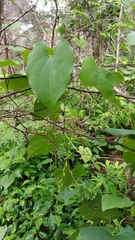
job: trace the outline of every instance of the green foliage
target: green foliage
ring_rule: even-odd
[[[2,82],[0,82],[0,85],[3,89],[16,91],[22,89],[29,87],[28,78],[27,78],[24,76],[19,74],[15,74],[9,77],[9,78]]]
[[[4,60],[0,59],[0,67],[4,67],[11,66],[19,67],[19,66],[15,61],[11,60]]]
[[[45,43],[43,42],[39,42],[35,47],[33,51],[29,54],[28,59],[28,64],[26,70],[27,74],[28,74],[30,85],[32,89],[35,93],[37,97],[41,102],[43,104],[49,108],[51,108],[56,102],[64,92],[68,84],[69,84],[70,74],[73,69],[74,61],[74,55],[72,50],[71,47],[67,41],[63,40],[58,45],[53,51],[53,49],[49,49]]]
[[[59,136],[54,136],[53,134],[49,134],[51,135],[45,136],[34,135],[30,140],[28,146],[28,150],[27,148],[28,152],[27,151],[28,155],[28,159],[38,155],[40,154],[47,153],[54,151],[58,146],[58,143],[59,145],[61,141],[61,137]]]
[[[127,35],[127,44],[130,45],[135,45],[135,32],[133,31]]]
[[[69,11],[58,11],[53,17],[53,12],[45,18],[46,26],[50,20],[54,23],[49,44],[36,39],[36,45],[32,51],[20,46],[9,46],[8,50],[20,55],[20,60],[6,59],[0,61],[0,67],[2,68],[0,86],[1,95],[0,102],[1,106],[0,139],[0,239],[29,239],[33,240],[42,239],[62,240],[66,239],[75,240],[99,239],[130,240],[135,238],[134,180],[130,175],[134,176],[135,168],[135,147],[134,106],[131,100],[134,100],[134,49],[134,23],[129,17],[135,7],[126,1],[128,7],[121,11],[124,17],[120,18],[121,10],[121,1],[100,1],[100,3],[87,1],[71,0],[68,4]],[[116,95],[114,88],[118,83],[121,91]],[[9,26],[11,30],[19,27],[19,22]],[[26,73],[23,71],[26,64]],[[133,96],[127,96],[128,92]],[[46,34],[50,37],[50,32]],[[93,56],[89,56],[91,51]],[[88,43],[91,38],[92,42]]]
[[[102,68],[98,68],[93,57],[88,57],[83,63],[82,68],[80,72],[79,76],[84,86],[87,87],[90,85],[94,86],[95,87],[100,91],[101,91],[104,97],[110,102],[116,104],[118,104],[118,102],[114,94],[113,89],[115,85],[124,80],[122,76],[118,73],[112,73]]]
[[[130,199],[126,198],[122,198],[117,196],[111,195],[106,195],[108,194],[102,196],[102,210],[103,212],[108,209],[117,208],[131,207],[133,204],[133,203]]]
[[[116,240],[122,240],[120,239],[126,240],[130,240],[134,238],[135,237],[135,233],[132,228],[128,227],[123,230],[114,236],[112,236],[111,232],[105,227],[98,227],[92,226],[94,227],[89,227],[81,228],[80,233],[79,235],[82,240],[98,240],[102,239],[109,240],[113,239]]]

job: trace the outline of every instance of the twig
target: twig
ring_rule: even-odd
[[[76,91],[89,93],[91,94],[94,93],[92,94],[97,94],[101,95],[102,93],[98,91],[95,91],[83,89],[74,87],[68,87],[68,89],[71,89]],[[131,99],[135,100],[135,97],[130,96],[126,95],[123,93],[124,94],[120,93],[122,94],[115,94],[115,96],[121,97],[131,100],[129,99],[133,100]]]
[[[96,94],[101,95],[102,93],[98,91],[94,91],[80,88],[72,87],[68,87],[68,89],[74,90],[76,91],[83,92],[91,94]],[[13,95],[23,92],[27,91],[31,89],[30,87],[22,89],[12,92],[11,92],[2,96],[0,96],[0,99],[6,98]],[[135,101],[135,97],[128,96],[123,94],[115,94],[115,96],[120,97],[122,97],[126,99],[133,100]],[[4,79],[3,77],[2,79]]]
[[[38,0],[37,0],[35,4],[27,11],[24,13],[19,17],[11,23],[9,24],[4,28],[0,31],[0,34],[8,28],[19,20],[28,13],[34,8],[36,7]]]
[[[31,89],[30,87],[27,88],[18,90],[18,91],[11,92],[2,96],[0,96],[0,99],[6,98],[16,94],[19,93],[27,91]]]
[[[51,44],[51,48],[53,48],[54,42],[54,38],[56,25],[57,21],[58,13],[58,5],[57,0],[54,0],[56,13],[55,13],[54,26],[53,24],[52,35]]]

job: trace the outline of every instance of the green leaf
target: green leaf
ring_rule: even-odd
[[[27,150],[28,157],[27,158],[29,159],[40,154],[43,154],[54,151],[60,143],[61,142],[61,138],[60,136],[56,136],[49,134],[51,135],[45,136],[35,135],[30,139]]]
[[[80,231],[79,236],[81,240],[134,240],[135,238],[135,231],[129,226],[120,231],[118,234],[114,235],[112,235],[110,231],[106,227],[102,226],[100,227],[94,226],[90,226],[92,227],[84,227],[80,229]]]
[[[104,97],[110,102],[114,104],[118,104],[118,102],[114,94],[114,90],[113,89],[115,85],[124,80],[122,76],[122,75],[116,73],[112,73],[105,69],[97,67],[95,61],[93,57],[87,57],[83,62],[81,70],[79,74],[80,79],[85,87],[87,87],[90,85],[94,86],[96,88],[100,91],[101,91]]]
[[[128,147],[129,149],[130,147],[130,150],[135,148],[135,135],[133,134],[126,136],[123,141],[123,146],[127,147],[125,148],[123,147],[126,151]],[[133,131],[135,130],[130,130]]]
[[[131,163],[135,162],[135,153],[131,151],[127,151],[123,152],[123,155],[122,155],[125,162],[127,163]]]
[[[40,217],[36,219],[35,224],[37,228],[41,228],[39,227],[42,225],[43,221],[44,220]]]
[[[60,216],[56,215],[54,215],[54,220],[53,218],[55,225],[56,223],[57,227],[59,227],[61,222],[61,220]]]
[[[15,61],[11,60],[1,60],[0,58],[0,67],[4,67],[11,66],[19,67],[19,63],[18,65]]]
[[[29,55],[31,51],[29,50],[25,50],[22,52],[22,56],[23,58],[25,63],[29,62],[28,61],[28,55]]]
[[[66,33],[66,29],[63,25],[59,27],[58,30],[61,34],[61,35]]]
[[[46,233],[40,231],[39,234],[40,237],[44,239],[46,239]]]
[[[130,134],[135,135],[135,130],[120,129],[108,128],[107,128],[106,131],[112,135],[116,136],[120,135],[124,135],[122,136],[127,135],[132,135]]]
[[[57,170],[54,172],[54,176],[56,184],[58,185],[59,191],[64,191],[65,188],[76,181],[80,176],[84,174],[84,169],[83,165],[79,164],[72,170],[74,171],[71,171],[68,164],[66,163],[64,167],[64,168]]]
[[[18,22],[13,23],[10,27],[12,29],[16,29],[18,26],[19,28],[20,22],[16,21]]]
[[[75,41],[76,45],[82,48],[82,49],[86,49],[86,48],[88,44],[88,42],[86,40],[82,39],[77,39],[76,37]]]
[[[16,52],[19,52],[25,50],[25,48],[24,47],[16,46],[18,47],[10,46],[7,48],[10,49]]]
[[[123,198],[118,196],[107,194],[106,194],[102,196],[102,211],[103,211],[114,208],[120,208],[131,207],[133,205],[133,201],[132,201],[128,198]]]
[[[46,233],[40,231],[39,234],[40,237],[44,239],[46,239],[47,236]]]
[[[0,86],[5,89],[7,90],[11,90],[15,91],[29,87],[30,87],[28,81],[27,77],[24,76],[20,74],[14,74],[3,82],[0,82]]]
[[[29,80],[30,85],[32,89],[35,93],[37,97],[41,102],[43,104],[49,108],[51,108],[57,101],[64,92],[66,88],[69,83],[70,78],[70,74],[73,69],[74,63],[74,56],[73,51],[71,47],[67,41],[63,40],[62,40],[54,50],[54,52],[50,54],[48,54],[48,48],[45,42],[39,42],[35,47],[33,51],[29,54],[28,59],[28,64],[26,68],[26,70]]]
[[[86,162],[90,161],[91,157],[92,157],[92,153],[90,149],[87,147],[79,146],[79,153],[80,153],[82,158],[85,163],[88,163]]]
[[[52,117],[52,118],[54,117],[55,119],[56,114],[61,112],[61,103],[63,102],[59,101],[54,104],[55,105],[50,108],[52,109],[49,109],[45,106],[37,99],[36,100],[34,104],[34,108],[33,117],[35,120],[42,120],[48,116]]]
[[[0,240],[3,240],[3,238],[6,232],[6,227],[2,226],[0,228]]]
[[[9,174],[5,175],[0,179],[0,181],[1,185],[6,189],[14,182],[15,178],[14,174],[8,175]]]
[[[113,209],[113,210],[111,209],[104,212],[102,212],[101,207],[102,206],[97,206],[97,207],[90,204],[90,206],[86,205],[88,204],[83,204],[79,207],[79,211],[80,215],[84,216],[87,219],[92,221],[97,222],[100,220],[105,221],[107,221],[111,219],[114,219],[121,216],[122,215],[120,211],[117,209]]]
[[[68,206],[69,199],[79,192],[79,190],[77,189],[71,190],[65,189],[64,191],[60,193],[60,197],[64,200],[66,206],[67,204]]]
[[[135,45],[135,31],[130,32],[132,33],[127,34],[127,44],[130,45]]]

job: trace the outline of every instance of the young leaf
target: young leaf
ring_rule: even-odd
[[[131,207],[133,205],[133,201],[132,201],[128,198],[123,198],[118,196],[106,194],[102,196],[102,211],[108,210],[109,209],[118,208]]]
[[[90,85],[94,86],[96,88],[100,91],[101,91],[104,97],[110,102],[114,104],[118,104],[118,102],[114,94],[114,93],[113,89],[115,85],[124,80],[122,76],[122,75],[109,72],[108,70],[102,68],[98,68],[93,57],[87,57],[84,61],[80,72],[79,75],[80,79],[85,87],[87,87]]]
[[[91,159],[92,155],[92,154],[91,150],[87,147],[79,146],[79,153],[80,153],[82,158],[85,163],[86,163]]]
[[[67,41],[63,40],[62,40],[53,51],[47,48],[47,44],[43,42],[39,42],[35,47],[33,51],[29,54],[28,59],[28,64],[26,68],[26,70],[29,80],[30,85],[32,89],[35,93],[37,97],[41,102],[43,104],[49,108],[51,108],[57,101],[63,93],[69,83],[70,78],[70,74],[73,68],[74,64],[74,56],[73,51],[71,47]]]

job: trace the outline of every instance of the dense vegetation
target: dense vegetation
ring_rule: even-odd
[[[35,9],[37,3],[10,24],[6,22],[0,22],[1,43],[0,76],[0,121],[0,239],[10,240],[14,239],[33,240],[39,239],[60,240],[68,239],[73,240],[135,240],[135,119],[134,74],[135,60],[134,56],[135,34],[135,6],[134,1],[87,1],[75,0],[57,2],[55,0],[45,15],[44,10]],[[25,21],[32,24],[26,36],[22,32]],[[11,0],[9,6],[19,6],[19,1]],[[17,41],[19,32],[22,38],[21,43]],[[1,16],[5,14],[0,3]],[[7,5],[9,1],[5,1],[4,8],[8,10]],[[29,15],[27,19],[23,19],[25,14]],[[48,5],[44,3],[48,10]]]

